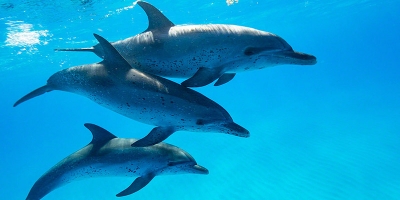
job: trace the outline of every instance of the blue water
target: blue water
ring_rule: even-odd
[[[196,89],[220,104],[229,112],[235,121],[248,129],[252,135],[249,139],[214,133],[177,132],[165,141],[187,150],[199,164],[209,169],[210,175],[187,174],[172,176],[158,176],[150,184],[140,191],[123,199],[364,199],[400,199],[400,69],[398,63],[400,55],[400,1],[378,0],[293,1],[265,1],[241,0],[229,6],[224,0],[184,1],[152,1],[174,24],[206,24],[211,23],[243,25],[274,33],[282,37],[296,50],[317,56],[318,62],[315,66],[286,65],[238,74],[231,82],[219,87],[208,86]],[[147,18],[142,9],[131,1],[94,0],[52,1],[1,0],[0,5],[0,142],[0,189],[0,199],[24,199],[35,181],[51,167],[63,158],[87,144],[91,139],[91,133],[82,125],[87,122],[98,124],[118,136],[140,138],[149,132],[153,127],[126,118],[98,105],[84,97],[64,92],[55,91],[33,99],[15,108],[11,107],[16,100],[34,89],[45,84],[48,77],[59,70],[77,65],[98,62],[99,58],[90,53],[54,52],[54,48],[85,47],[97,44],[92,34],[96,32],[112,42],[140,33],[147,28]],[[43,199],[116,199],[115,195],[127,187],[135,179],[110,177],[90,179],[73,182],[50,193]]]

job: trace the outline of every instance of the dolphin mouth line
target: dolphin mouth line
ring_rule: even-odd
[[[286,50],[284,51],[274,51],[266,52],[266,54],[262,54],[259,56],[267,57],[285,59],[294,59],[299,61],[310,62],[310,64],[314,64],[318,61],[316,61],[316,57],[310,54],[308,54],[291,50]]]

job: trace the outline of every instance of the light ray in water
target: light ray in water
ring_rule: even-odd
[[[115,14],[120,14],[121,12],[129,10],[134,8],[138,1],[134,1],[131,5],[123,7],[124,8],[119,8],[114,11],[109,11],[108,14],[105,15],[106,18],[111,16]]]
[[[51,38],[52,34],[50,34],[48,30],[32,30],[34,25],[26,23],[22,21],[9,21],[5,23],[5,24],[9,26],[6,28],[7,32],[7,39],[5,40],[5,44],[6,46],[17,47],[22,47],[18,53],[19,54],[20,54],[24,51],[29,51],[27,52],[33,53],[37,50],[36,45],[47,45],[49,41],[45,39],[50,36]]]

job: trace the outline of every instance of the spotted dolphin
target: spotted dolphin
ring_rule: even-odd
[[[54,90],[58,90],[70,92],[82,95],[105,107],[125,116],[144,123],[157,126],[145,137],[134,143],[133,146],[148,146],[161,142],[176,131],[211,132],[218,132],[225,133],[242,137],[249,137],[249,132],[244,128],[233,122],[232,118],[227,111],[218,104],[210,99],[199,93],[174,82],[158,76],[145,73],[131,67],[127,62],[108,41],[98,35],[93,34],[100,43],[104,52],[104,60],[98,63],[72,67],[58,72],[52,75],[48,80],[46,85],[39,88],[24,96],[15,103],[14,107],[25,101],[35,97]]]
[[[55,189],[76,180],[94,177],[116,176],[131,177],[137,177],[129,187],[116,195],[119,197],[129,195],[138,191],[147,185],[154,177],[159,175],[191,173],[192,174],[209,174],[207,169],[197,164],[194,158],[184,150],[172,145],[164,143],[160,143],[153,146],[133,148],[130,144],[136,141],[135,139],[119,138],[101,127],[93,124],[86,123],[85,126],[92,132],[93,138],[89,144],[60,161],[44,174],[35,182],[26,199],[29,200],[39,200]]]
[[[273,66],[285,64],[306,65],[314,65],[316,62],[316,57],[311,55],[294,51],[290,45],[283,39],[275,34],[247,27],[232,25],[217,24],[197,25],[175,25],[155,7],[148,3],[139,0],[137,4],[141,6],[147,14],[149,22],[149,26],[144,32],[129,38],[111,43],[131,65],[142,71],[161,76],[167,77],[186,78],[181,84],[187,87],[197,87],[204,86],[216,80],[215,86],[224,84],[232,80],[237,72],[255,70]],[[90,48],[74,49],[56,49],[62,51],[91,51],[101,57],[105,54],[101,45],[98,44]]]

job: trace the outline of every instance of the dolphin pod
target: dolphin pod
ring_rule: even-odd
[[[115,112],[140,122],[156,126],[144,137],[138,140],[118,138],[106,130],[94,124],[84,124],[93,133],[93,139],[88,145],[60,161],[38,179],[29,192],[26,200],[39,200],[55,189],[77,179],[99,176],[120,176],[137,177],[129,187],[116,195],[119,197],[129,195],[138,191],[144,187],[157,175],[185,173],[208,174],[208,170],[198,164],[191,155],[179,148],[162,142],[176,131],[207,132],[218,132],[243,137],[249,137],[249,131],[235,123],[227,111],[214,101],[187,87],[201,87],[216,81],[214,85],[222,85],[232,80],[237,72],[254,70],[283,64],[312,65],[316,64],[316,56],[294,51],[290,45],[280,37],[271,33],[241,26],[220,24],[198,25],[175,25],[155,7],[141,0],[136,3],[143,8],[149,20],[149,26],[143,33],[111,44],[101,36],[94,34],[99,43],[93,47],[77,49],[57,49],[61,51],[86,51],[93,52],[103,59],[102,62],[72,67],[55,73],[47,80],[47,84],[25,95],[15,103],[14,107],[30,99],[54,90],[65,91],[81,95]],[[186,78],[181,84],[176,83],[160,76]]]
[[[98,63],[72,67],[58,72],[54,74],[48,79],[47,84],[31,92],[24,96],[15,103],[14,107],[25,101],[35,97],[54,90],[58,90],[75,93],[84,96],[105,107],[125,116],[144,123],[157,126],[148,135],[132,144],[132,146],[141,147],[153,145],[163,141],[176,131],[211,132],[219,132],[242,137],[249,137],[249,131],[234,122],[228,112],[215,102],[201,94],[193,90],[180,85],[164,78],[142,72],[130,66],[126,61],[110,43],[99,35],[93,34],[100,43],[104,51],[104,60]]]
[[[26,199],[29,200],[39,200],[55,189],[75,180],[93,177],[120,176],[127,177],[137,177],[129,187],[116,195],[119,197],[129,195],[138,191],[147,185],[154,177],[159,175],[191,173],[192,174],[209,174],[207,169],[197,164],[194,158],[187,152],[175,146],[165,143],[161,143],[148,147],[141,147],[135,148],[131,147],[131,143],[135,142],[135,139],[118,138],[111,133],[97,125],[86,123],[85,127],[91,131],[93,138],[89,144],[60,161],[38,179],[31,189]]]
[[[290,45],[283,39],[275,34],[246,27],[233,25],[214,24],[202,25],[175,25],[155,7],[148,3],[139,0],[137,4],[142,7],[148,16],[149,26],[144,32],[129,38],[112,43],[112,44],[130,64],[141,71],[165,77],[189,78],[181,83],[181,84],[187,87],[200,87],[211,83],[216,80],[215,86],[224,84],[232,80],[237,72],[255,70],[273,66],[285,64],[308,65],[313,65],[317,62],[315,56],[294,51]],[[90,48],[74,49],[55,49],[59,51],[88,51],[93,52],[100,57],[104,56],[104,51],[101,45],[98,44]]]

